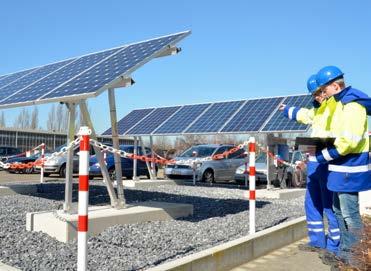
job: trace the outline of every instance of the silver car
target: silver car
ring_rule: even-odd
[[[275,173],[273,177],[273,184],[282,188],[287,186],[296,187],[301,187],[305,185],[306,179],[306,170],[295,170],[291,167],[286,167],[280,166],[279,168],[274,169]],[[267,166],[267,155],[264,153],[262,153],[257,156],[255,163],[256,173],[256,182],[266,182],[268,173]],[[304,161],[306,158],[304,154],[300,151],[289,152],[289,163],[294,164],[298,161]],[[235,176],[236,182],[243,184],[245,183],[245,164],[236,169]]]
[[[222,181],[233,180],[235,174],[235,170],[242,164],[244,163],[244,150],[242,149],[229,155],[227,158],[215,160],[210,159],[212,156],[223,153],[233,148],[233,145],[217,144],[207,144],[203,145],[199,145],[193,146],[185,151],[179,156],[174,159],[179,162],[172,165],[167,165],[165,169],[165,175],[169,178],[192,178],[195,169],[196,180],[212,183],[218,181]]]

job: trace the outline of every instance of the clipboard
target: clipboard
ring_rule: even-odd
[[[301,146],[300,150],[301,149],[305,148],[305,146],[314,146],[319,150],[330,147],[332,147],[334,146],[335,138],[329,138],[309,137],[297,137],[295,141],[295,147]]]

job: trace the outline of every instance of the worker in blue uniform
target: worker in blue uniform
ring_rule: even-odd
[[[340,234],[336,217],[332,209],[332,192],[327,189],[328,166],[325,164],[320,164],[316,162],[315,157],[311,156],[307,164],[307,187],[305,197],[305,208],[309,243],[304,245],[300,245],[298,249],[309,251],[315,251],[319,249],[325,249],[333,253],[337,252],[340,240]],[[307,82],[307,87],[309,92],[313,97],[313,108],[309,109],[305,108],[292,107],[284,105],[279,106],[285,116],[300,123],[311,125],[312,131],[311,136],[326,138],[331,136],[328,123],[334,108],[334,99],[326,100],[316,82],[316,76],[312,75]],[[328,234],[326,235],[324,223],[324,214],[328,221]]]
[[[322,149],[316,151],[316,158],[319,163],[323,165],[328,165],[329,172],[328,181],[328,189],[333,191],[333,208],[338,220],[341,239],[338,256],[333,256],[334,261],[339,259],[346,263],[356,264],[351,261],[355,259],[352,255],[352,250],[359,241],[362,233],[363,226],[359,211],[358,192],[371,190],[371,177],[369,151],[368,120],[367,115],[370,111],[370,98],[364,93],[350,86],[346,87],[344,79],[343,73],[338,67],[332,66],[326,66],[319,71],[316,76],[316,81],[318,85],[327,97],[332,97],[335,101],[335,108],[330,119],[330,130],[335,138],[334,146]]]

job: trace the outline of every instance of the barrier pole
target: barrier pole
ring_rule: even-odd
[[[255,233],[255,199],[256,201],[255,186],[256,179],[255,175],[256,173],[255,164],[255,156],[256,146],[255,139],[254,137],[250,137],[249,142],[249,221],[250,225],[249,228],[249,233],[251,234]]]
[[[88,216],[88,209],[89,187],[89,155],[90,139],[89,135],[90,133],[88,127],[80,127],[79,135],[81,136],[80,146],[79,161],[79,180],[78,203],[78,250],[77,271],[83,271],[87,270],[87,250]]]
[[[40,169],[41,174],[40,179],[40,183],[44,183],[44,166],[45,150],[45,143],[42,143],[41,146],[41,162],[42,160],[41,167],[41,171]]]

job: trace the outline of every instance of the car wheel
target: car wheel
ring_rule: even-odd
[[[43,176],[45,177],[49,177],[50,175],[50,173],[45,173],[44,171]]]
[[[94,178],[94,176],[89,175],[89,180],[93,180]]]
[[[202,180],[205,182],[212,183],[216,182],[215,181],[214,177],[214,173],[213,170],[209,169],[204,172]]]
[[[62,165],[59,171],[59,175],[61,178],[65,178],[66,176],[66,165],[64,165],[66,164]]]
[[[32,167],[30,168],[26,168],[25,171],[26,174],[32,174],[33,172],[33,168]]]

